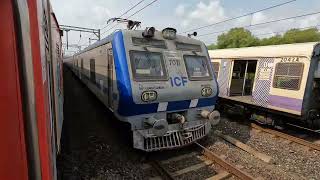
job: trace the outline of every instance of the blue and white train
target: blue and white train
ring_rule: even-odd
[[[135,148],[147,151],[176,148],[189,144],[208,135],[211,127],[220,121],[220,114],[215,108],[218,92],[217,82],[210,62],[207,49],[203,42],[187,37],[176,34],[176,30],[172,28],[167,28],[159,32],[152,27],[145,30],[117,30],[109,36],[76,54],[67,62],[79,78],[115,115],[119,120],[130,123],[133,134],[133,144]]]

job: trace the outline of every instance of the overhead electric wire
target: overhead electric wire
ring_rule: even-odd
[[[290,30],[303,30],[307,29],[316,28],[320,26],[320,25],[316,25],[312,26],[298,28],[291,28],[287,30],[272,32],[268,33],[254,34],[253,35],[257,37],[265,35],[274,34],[276,34],[286,32]]]
[[[291,28],[286,30],[273,32],[265,33],[255,34],[252,32],[250,32],[254,35],[253,36],[257,37],[265,35],[276,34],[286,32],[290,30],[296,29],[297,30],[305,30],[313,28],[317,28],[317,30],[319,26],[320,28],[320,24],[317,25],[304,27],[298,28]],[[217,40],[214,41],[212,41],[205,44],[210,44],[210,45],[217,42]]]
[[[115,24],[115,25],[103,32],[100,34],[102,35],[108,32],[117,26],[119,25],[117,24]]]
[[[146,0],[140,0],[140,1],[127,10],[119,16],[119,18],[123,17],[125,15],[140,4]],[[106,28],[110,25],[112,25],[110,24],[112,23],[108,24],[102,28],[100,29],[102,30]]]
[[[265,22],[254,24],[249,25],[245,26],[241,26],[238,28],[246,28],[256,26],[267,24],[283,21],[292,19],[297,18],[309,16],[313,15],[320,14],[320,11],[316,12],[315,12],[301,15],[289,17],[275,20]],[[218,31],[210,33],[202,34],[201,34],[196,37],[199,37],[215,34],[229,31],[231,28],[223,30],[222,31]],[[237,28],[237,26],[233,27],[232,28]]]
[[[119,18],[123,17],[125,15],[133,9],[139,5],[146,0],[141,0],[138,2],[123,13],[119,16]],[[101,36],[101,35],[107,32],[115,27],[116,25],[112,27],[106,31],[105,31],[102,33],[100,33],[100,38]],[[101,28],[100,31],[106,28],[112,24],[111,22],[110,24],[108,24]],[[90,38],[94,35],[90,35],[89,38]]]
[[[154,0],[152,1],[141,8],[126,18],[127,19],[128,19],[133,16],[140,12],[146,8],[150,6],[157,1],[159,0]],[[111,30],[119,24],[116,24],[116,25],[101,33],[101,34],[105,34],[107,32]]]
[[[135,15],[140,12],[146,8],[150,6],[157,1],[159,0],[153,0],[153,1],[143,7],[134,13],[127,17],[128,18],[129,18]]]
[[[251,15],[255,14],[256,13],[264,11],[278,7],[291,3],[296,1],[298,0],[292,0],[279,4],[275,5],[265,8],[255,11],[248,13],[238,16],[227,19],[226,19],[222,21],[217,22],[203,26],[197,27],[199,28],[194,28],[183,32],[183,33],[187,33],[188,32],[202,29],[210,27],[216,25],[231,21],[237,19]]]

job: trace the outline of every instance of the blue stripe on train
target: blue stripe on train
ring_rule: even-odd
[[[190,105],[191,100],[184,100],[182,101],[178,101],[168,102],[167,111],[173,111],[177,110],[188,109]]]
[[[160,103],[142,104],[134,104],[132,96],[132,91],[130,79],[125,49],[122,31],[114,32],[114,36],[112,42],[115,68],[117,81],[117,85],[119,92],[119,106],[118,110],[119,115],[124,116],[130,116],[142,114],[155,113],[157,112],[158,104]],[[190,105],[191,100],[185,100],[181,101],[168,102],[167,111],[171,111],[178,110],[188,109]],[[215,104],[217,96],[216,97],[199,99],[197,107],[211,106]]]
[[[148,113],[157,112],[158,104],[159,103],[145,104],[135,104],[133,101],[132,94],[132,90],[131,86],[129,73],[127,61],[126,57],[126,53],[124,44],[123,35],[121,31],[117,31],[119,32],[115,32],[114,37],[112,41],[114,59],[115,63],[115,67],[117,80],[117,84],[119,92],[119,104],[118,113],[123,116],[129,116]]]
[[[218,97],[218,95],[210,98],[203,98],[198,100],[197,108],[198,107],[202,107],[215,105],[217,101]]]

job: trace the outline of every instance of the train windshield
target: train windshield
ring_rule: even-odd
[[[167,75],[165,70],[164,65],[163,57],[161,53],[144,51],[130,51],[131,66],[132,68],[133,75],[135,80],[165,80],[167,79]]]
[[[189,55],[185,55],[184,58],[187,71],[189,78],[189,79],[194,80],[211,79],[211,75],[208,64],[207,63],[207,58],[204,56]]]

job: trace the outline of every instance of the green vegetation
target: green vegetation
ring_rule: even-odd
[[[222,49],[231,48],[248,47],[257,46],[274,45],[283,44],[298,43],[309,42],[320,41],[320,33],[317,28],[312,28],[304,30],[294,29],[289,30],[282,35],[277,35],[267,38],[260,39],[254,36],[249,30],[242,28],[232,28],[229,32],[219,35],[218,38],[217,44],[212,44],[208,46],[208,50],[215,49]]]

